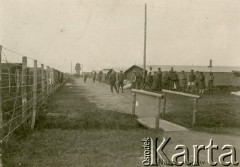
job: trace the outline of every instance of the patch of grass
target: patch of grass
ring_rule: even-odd
[[[51,117],[44,115],[45,116],[40,116],[37,122],[37,129],[51,129],[55,128],[66,129],[83,129],[81,130],[90,129],[123,129],[123,130],[140,128],[141,127],[137,121],[136,122],[136,117],[132,116],[128,114],[125,114],[112,111],[104,111],[100,112],[84,112],[79,114],[79,115],[72,117],[66,115],[50,116]]]
[[[6,158],[6,166],[23,166],[51,167],[62,166],[66,167],[71,166],[87,167],[108,166],[126,166],[124,167],[142,166],[141,161],[142,161],[143,151],[141,139],[145,137],[162,137],[162,133],[157,132],[153,130],[138,129],[132,130],[105,130],[107,129],[100,130],[96,129],[88,130],[70,130],[50,129],[35,132],[29,139],[22,141],[20,145],[21,152],[17,152],[14,158],[10,157]]]
[[[220,133],[224,133],[228,129],[228,134],[236,135],[236,133],[230,129],[240,129],[240,101],[239,97],[234,96],[229,94],[231,93],[227,91],[223,91],[216,93],[212,96],[205,95],[199,101],[198,106],[198,110],[196,114],[196,123],[195,127],[190,126],[192,125],[193,100],[179,96],[168,95],[168,99],[171,104],[171,106],[167,108],[169,112],[164,116],[164,119],[186,127],[195,129],[207,132]]]

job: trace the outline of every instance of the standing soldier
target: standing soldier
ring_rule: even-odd
[[[199,86],[198,84],[199,88],[199,92],[202,96],[204,94],[205,86],[205,77],[203,73],[204,72],[200,72],[199,77]]]
[[[199,92],[199,87],[201,80],[200,82],[201,75],[199,71],[196,71],[194,84],[195,88],[195,92],[199,93],[197,92]]]
[[[95,83],[96,77],[96,72],[94,72],[93,75],[93,83]]]
[[[152,90],[153,82],[153,77],[152,72],[149,72],[146,79],[146,90],[152,91],[150,90]]]
[[[177,74],[176,71],[173,71],[172,78],[173,87],[172,88],[173,90],[177,90],[179,86],[179,79]]]
[[[116,73],[113,71],[112,71],[109,77],[110,87],[111,87],[111,91],[113,94],[113,87],[118,94],[118,91],[116,85]]]
[[[186,71],[182,71],[180,79],[181,90],[184,92],[186,91],[187,83],[187,76],[185,72]]]
[[[194,85],[195,77],[194,72],[192,69],[191,71],[188,77],[189,77],[189,82],[188,83],[187,90],[188,92],[189,88],[192,93],[194,89]]]
[[[123,84],[124,80],[124,74],[122,70],[121,70],[117,77],[118,79],[118,92],[120,92],[120,87],[122,89],[122,93],[124,93],[123,90],[124,82]]]
[[[76,78],[79,78],[80,76],[80,72],[81,68],[80,63],[77,63],[75,67],[76,73]]]
[[[163,85],[163,89],[164,89],[168,90],[169,88],[169,77],[168,72],[167,70],[163,76],[163,81],[162,79]]]
[[[136,86],[136,78],[137,80],[136,76],[136,72],[134,70],[131,76],[131,87],[134,89]]]
[[[162,73],[161,68],[158,68],[157,79],[157,88],[160,92],[162,89]]]
[[[137,79],[136,83],[137,85],[137,89],[140,89],[142,85],[143,79],[143,77],[141,73],[137,73]]]
[[[101,84],[102,78],[102,76],[103,74],[101,70],[98,75],[99,84],[100,82]]]
[[[174,85],[173,80],[173,75],[174,71],[172,66],[171,69],[168,74],[169,80],[169,88],[170,90],[173,89]]]
[[[208,87],[208,91],[209,95],[212,94],[213,94],[213,89],[214,77],[212,72],[210,72],[209,76]]]
[[[87,73],[84,73],[84,83],[88,82],[87,81],[88,75]]]

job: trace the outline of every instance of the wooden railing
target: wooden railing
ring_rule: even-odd
[[[201,97],[201,96],[191,94],[180,92],[168,90],[164,90],[163,88],[162,92],[164,93],[163,111],[163,115],[165,114],[166,108],[167,94],[173,94],[181,96],[190,97],[188,98],[193,98],[193,112],[192,125],[193,127],[196,123],[196,115],[198,104],[198,99],[202,98]]]
[[[155,128],[155,129],[159,129],[159,125],[160,121],[159,123],[160,116],[161,104],[161,100],[164,96],[162,94],[150,92],[142,90],[132,89],[133,97],[132,113],[132,115],[135,115],[136,98],[137,93],[138,94],[141,94],[153,97],[157,97],[158,103],[158,107],[156,115]]]

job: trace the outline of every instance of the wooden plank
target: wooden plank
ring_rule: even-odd
[[[198,100],[199,99],[195,98],[194,101],[193,114],[193,118],[192,125],[193,127],[196,123],[196,114],[197,110]]]
[[[36,116],[37,110],[37,60],[34,60],[34,66],[33,81],[33,107],[32,122],[31,127],[32,131],[34,129]]]
[[[130,90],[135,93],[144,94],[145,95],[152,96],[156,97],[163,98],[163,95],[158,93],[155,93],[147,91],[135,89]]]
[[[179,131],[190,131],[186,128],[181,126],[170,122],[162,119],[160,119],[159,122],[160,122],[159,124],[159,128],[163,130],[164,131],[168,132]],[[156,122],[155,124],[156,119],[153,117],[144,117],[146,118],[141,118],[137,119],[138,122],[145,127],[149,129],[155,129],[156,127],[155,128]]]
[[[164,95],[163,106],[163,117],[165,115],[166,111],[166,103],[167,97],[167,93],[165,91]]]
[[[163,89],[162,92],[166,93],[179,95],[193,98],[201,98],[201,96],[191,94],[180,92],[168,90]]]
[[[158,106],[156,118],[155,124],[156,122],[155,126],[155,129],[159,129],[159,126],[160,114],[161,100],[161,98],[159,97],[157,97],[158,102]]]

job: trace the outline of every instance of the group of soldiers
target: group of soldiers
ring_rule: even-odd
[[[114,89],[118,94],[121,90],[122,93],[124,93],[123,89],[124,83],[124,79],[125,79],[123,71],[119,71],[121,72],[117,75],[115,71],[111,71],[110,75],[109,76],[109,82],[112,94]],[[93,79],[93,83],[95,83],[96,80],[98,80],[100,84],[101,83],[103,78],[103,73],[100,71],[98,75],[97,74],[96,72],[92,73],[91,76],[90,76],[87,74],[84,75],[84,83],[88,82],[87,81],[87,78],[90,77]]]
[[[149,91],[160,91],[163,89],[169,90],[173,90],[185,92],[198,93],[202,95],[203,95],[206,89],[206,83],[205,76],[202,72],[191,70],[191,72],[187,75],[186,71],[182,71],[178,74],[172,67],[170,71],[168,71],[162,72],[161,68],[158,68],[158,71],[153,71],[151,67],[150,68],[148,73],[147,69],[144,74],[144,76],[142,72],[138,72],[134,71],[133,72],[130,79],[131,85],[132,88],[137,89],[141,89]],[[116,74],[116,72],[112,70],[109,76],[109,81],[110,87],[112,94],[114,89],[118,94],[121,90],[121,92],[124,93],[123,89],[125,77],[123,71],[120,71],[120,73]],[[207,84],[208,92],[209,94],[213,94],[213,89],[214,77],[212,72],[210,72],[208,80],[208,86]],[[97,79],[101,84],[102,78],[102,73],[100,72],[97,77],[97,72],[94,72],[91,77],[92,77],[94,84],[96,80]],[[84,76],[84,81],[86,84],[86,82],[88,75]]]
[[[143,75],[134,71],[131,76],[131,80],[132,88],[141,89],[150,91],[155,90],[160,91],[163,89],[172,90],[176,90],[184,92],[198,93],[202,95],[203,95],[205,90],[206,90],[205,80],[205,76],[202,72],[196,71],[195,73],[192,69],[191,71],[188,75],[188,77],[186,71],[183,71],[179,74],[171,68],[171,70],[163,73],[159,67],[157,72],[153,72],[151,66],[149,72],[145,71],[145,79],[143,79]],[[212,72],[210,72],[208,80],[208,92],[209,94],[213,94],[213,87],[214,77]]]

